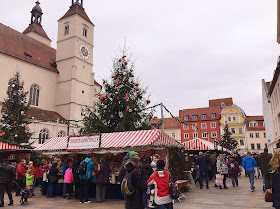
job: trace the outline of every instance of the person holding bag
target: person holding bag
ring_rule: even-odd
[[[226,160],[222,154],[221,153],[218,157],[217,162],[217,170],[218,174],[224,175],[223,176],[223,183],[224,189],[228,189],[228,187],[226,185],[226,179],[228,172],[228,168]],[[220,189],[222,189],[222,186],[219,186]]]
[[[106,163],[105,159],[101,158],[99,163],[95,172],[96,172],[96,199],[97,203],[104,202],[105,200],[106,189],[107,185],[109,182],[109,178],[110,168],[108,164]]]
[[[268,201],[268,199],[267,198],[272,195],[273,207],[277,209],[280,209],[280,149],[278,148],[274,153],[273,157],[271,159],[269,166],[269,173],[270,174],[266,175],[265,183],[266,193],[266,201]]]
[[[57,176],[59,172],[58,168],[57,170],[58,163],[56,162],[54,162],[51,167],[49,173],[48,180],[48,184],[47,197],[51,198],[54,197],[55,197],[54,191],[54,187],[58,182],[58,176]]]

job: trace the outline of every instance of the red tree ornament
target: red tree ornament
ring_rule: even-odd
[[[136,88],[136,91],[139,91],[139,88]]]
[[[131,75],[131,77],[134,77],[134,75]]]
[[[119,59],[119,62],[121,62],[121,59]]]
[[[129,97],[129,93],[126,93],[125,95],[125,99],[128,99]]]
[[[125,82],[128,82],[128,79],[125,79]]]
[[[149,100],[147,100],[148,105],[151,101]]]
[[[116,79],[116,80],[115,84],[119,84],[119,79]]]
[[[111,77],[114,78],[114,76]]]
[[[117,100],[120,100],[120,97],[117,97]]]
[[[126,65],[127,65],[127,62],[123,63]]]
[[[139,84],[137,83],[134,85],[139,86]]]

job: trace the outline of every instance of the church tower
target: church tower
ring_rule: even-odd
[[[44,30],[41,24],[42,22],[42,15],[43,15],[41,7],[38,5],[40,5],[39,1],[37,1],[31,12],[31,22],[28,27],[27,27],[23,33],[24,34],[26,34],[31,37],[49,46],[51,46],[51,41]]]
[[[82,120],[81,112],[81,108],[87,106],[92,107],[94,102],[95,88],[93,69],[93,49],[94,25],[85,12],[83,5],[83,0],[72,0],[72,4],[69,9],[62,18],[58,20],[58,30],[57,47],[56,62],[59,73],[58,77],[56,97],[56,111],[66,119],[71,120]]]

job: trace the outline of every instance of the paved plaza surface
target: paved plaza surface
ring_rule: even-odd
[[[227,186],[230,188],[226,190],[221,190],[213,186],[215,182],[211,181],[209,185],[210,187],[208,191],[205,187],[201,190],[197,188],[190,192],[184,193],[188,198],[181,201],[183,202],[174,204],[174,209],[228,209],[226,208],[235,209],[246,209],[257,208],[261,209],[266,208],[272,208],[272,203],[266,203],[264,200],[264,194],[262,191],[262,179],[256,179],[255,184],[256,188],[255,192],[251,192],[249,188],[249,179],[243,176],[239,178],[240,187],[232,187],[230,179],[227,179]],[[22,208],[35,209],[41,208],[45,209],[58,208],[67,208],[72,209],[76,208],[113,209],[124,209],[124,202],[117,200],[112,200],[107,202],[101,203],[96,203],[94,198],[92,202],[87,204],[80,204],[79,201],[72,199],[70,200],[64,199],[61,197],[51,198],[47,198],[41,195],[39,189],[37,189],[34,197],[29,199],[29,202],[22,206],[19,203],[19,197],[14,197],[15,204],[11,207],[6,205],[8,204],[7,195],[5,195],[5,207],[10,209],[17,208]]]

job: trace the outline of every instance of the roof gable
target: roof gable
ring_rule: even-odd
[[[24,34],[31,33],[29,32],[34,32],[43,37],[49,40],[50,40],[46,33],[42,27],[42,26],[39,25],[35,23],[30,24],[28,27],[27,27],[23,33]]]
[[[84,8],[83,8],[78,5],[72,5],[70,8],[60,20],[64,19],[73,15],[77,14],[84,19],[90,23],[93,24],[86,13],[85,14]]]
[[[58,73],[55,62],[56,62],[56,49],[48,46],[32,38],[25,34],[23,34],[11,28],[0,23],[0,53],[2,53],[16,58],[21,60],[41,67],[54,72]]]

